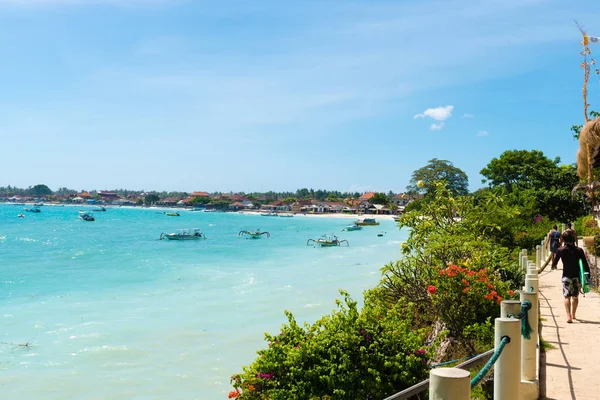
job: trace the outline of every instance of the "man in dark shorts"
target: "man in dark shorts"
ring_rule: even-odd
[[[554,260],[556,251],[559,247],[559,246],[561,239],[561,235],[558,229],[557,225],[554,225],[552,230],[548,233],[546,242],[545,246],[547,250],[549,247],[549,249],[552,255],[552,260]],[[552,266],[551,270],[557,269],[556,268],[556,267]]]
[[[556,268],[558,261],[562,259],[563,265],[562,284],[565,309],[568,317],[567,322],[572,324],[572,320],[576,318],[576,312],[578,304],[578,296],[581,286],[579,261],[581,260],[586,273],[589,274],[590,270],[583,250],[574,244],[575,238],[573,230],[566,230],[562,234],[564,245],[557,250],[552,265],[552,269]]]

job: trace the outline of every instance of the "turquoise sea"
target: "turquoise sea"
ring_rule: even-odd
[[[283,309],[291,310],[298,320],[312,322],[332,310],[340,288],[350,291],[355,299],[360,300],[364,289],[374,286],[380,279],[380,266],[400,257],[400,244],[408,236],[391,221],[381,221],[381,225],[353,232],[340,232],[351,219],[307,217],[282,218],[251,215],[181,211],[181,217],[168,217],[156,209],[108,208],[106,212],[95,212],[96,222],[78,220],[78,208],[43,206],[39,214],[25,213],[26,219],[16,218],[24,206],[0,205],[0,398],[5,399],[104,399],[119,400],[142,399],[226,399],[231,386],[228,378],[254,359],[256,350],[265,347],[263,332],[276,332],[285,320]],[[186,242],[158,240],[161,232],[171,232],[183,228],[200,228],[208,240]],[[327,248],[306,247],[306,240],[332,232],[349,241],[351,247]],[[271,237],[254,240],[237,237],[239,230],[257,228],[271,232]]]

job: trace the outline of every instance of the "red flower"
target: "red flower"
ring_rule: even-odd
[[[431,295],[435,294],[437,290],[437,288],[435,286],[431,285],[429,285],[427,289],[428,293]]]
[[[511,289],[509,292],[510,297],[513,297],[514,295],[514,291]]]
[[[463,293],[467,293],[469,291],[469,287],[467,287],[463,289]]]
[[[489,289],[493,289],[495,287],[490,283],[489,282],[487,286]]]
[[[235,391],[233,391],[229,392],[228,397],[229,399],[234,398],[235,398],[239,397],[241,393],[240,392],[237,388]]]
[[[462,279],[462,281],[465,286],[469,286],[469,283],[466,279]]]

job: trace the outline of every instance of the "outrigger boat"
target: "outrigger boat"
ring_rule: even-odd
[[[93,215],[84,211],[79,211],[79,218],[85,221],[95,221],[95,219]]]
[[[259,215],[264,216],[277,217],[278,215],[278,214],[274,212],[264,212]]]
[[[25,208],[24,211],[28,212],[39,213],[42,211],[39,208],[35,207],[32,208]]]
[[[357,221],[354,223],[360,226],[375,226],[381,224],[374,219],[376,218],[366,218]]]
[[[255,230],[257,231],[251,231],[243,230],[238,233],[238,236],[249,235],[251,239],[259,239],[262,235],[266,235],[268,239],[270,237],[270,233],[265,231],[263,232],[260,231],[260,229]]]
[[[351,231],[362,230],[363,227],[355,223],[351,225],[347,225],[343,230],[344,231]]]
[[[309,246],[312,241],[314,245],[314,246],[327,247],[332,247],[341,246],[341,244],[345,242],[348,247],[350,245],[349,244],[347,240],[339,240],[337,236],[333,235],[327,235],[325,234],[320,238],[316,240],[312,239],[308,239],[307,244],[305,245]]]
[[[179,230],[175,233],[161,233],[159,240],[167,239],[170,240],[193,240],[206,239],[205,234],[201,233],[199,228],[193,228],[191,229],[185,229]]]
[[[177,212],[166,212],[164,213],[168,216],[179,216],[181,215]]]
[[[105,212],[106,210],[106,208],[102,206],[100,206],[97,208],[92,210],[92,211],[97,212]]]

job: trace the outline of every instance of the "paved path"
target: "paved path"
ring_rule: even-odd
[[[568,324],[563,301],[561,280],[562,274],[562,266],[559,262],[558,270],[550,271],[550,265],[540,275],[540,309],[543,326],[541,332],[543,339],[556,348],[546,350],[545,357],[545,396],[540,398],[552,400],[593,400],[600,399],[600,296],[596,293],[589,292],[584,298],[580,293],[576,320]],[[543,392],[544,378],[544,366],[542,366],[541,383]]]

